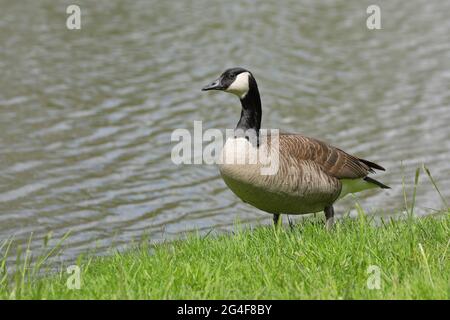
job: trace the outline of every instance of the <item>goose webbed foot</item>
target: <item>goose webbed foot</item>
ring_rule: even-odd
[[[325,225],[327,230],[331,230],[334,224],[334,209],[332,205],[331,205],[324,208],[324,211],[326,219]]]

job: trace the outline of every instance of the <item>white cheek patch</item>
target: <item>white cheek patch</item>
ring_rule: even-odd
[[[236,95],[241,99],[245,97],[249,90],[249,79],[250,75],[249,72],[243,72],[238,75],[234,81],[226,90],[228,92],[232,93]]]

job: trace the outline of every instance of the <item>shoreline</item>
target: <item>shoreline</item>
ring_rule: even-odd
[[[252,228],[243,228],[238,225],[232,233],[213,236],[188,235],[185,239],[153,245],[144,243],[133,249],[103,257],[80,258],[78,263],[49,276],[38,277],[39,273],[20,268],[11,275],[1,272],[0,298],[5,299],[449,299],[450,289],[450,262],[449,256],[450,212],[442,212],[441,216],[426,217],[384,221],[380,226],[374,227],[369,217],[362,214],[355,219],[347,217],[339,220],[331,232],[324,230],[322,218],[312,218],[277,230],[271,226],[260,226]]]

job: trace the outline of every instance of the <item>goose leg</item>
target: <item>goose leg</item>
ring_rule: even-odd
[[[273,219],[274,225],[275,227],[279,227],[281,224],[281,214],[273,214]]]
[[[324,208],[325,218],[326,216],[326,221],[325,226],[326,224],[326,229],[329,230],[333,227],[334,223],[334,209],[332,205],[331,205]]]

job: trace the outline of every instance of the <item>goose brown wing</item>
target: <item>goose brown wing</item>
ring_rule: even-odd
[[[280,149],[285,149],[282,151],[297,159],[308,161],[312,161],[320,166],[324,172],[330,176],[340,179],[350,179],[363,178],[375,171],[373,169],[385,170],[381,166],[366,160],[355,157],[338,148],[332,146],[326,143],[316,139],[307,137],[297,134],[280,134]]]

